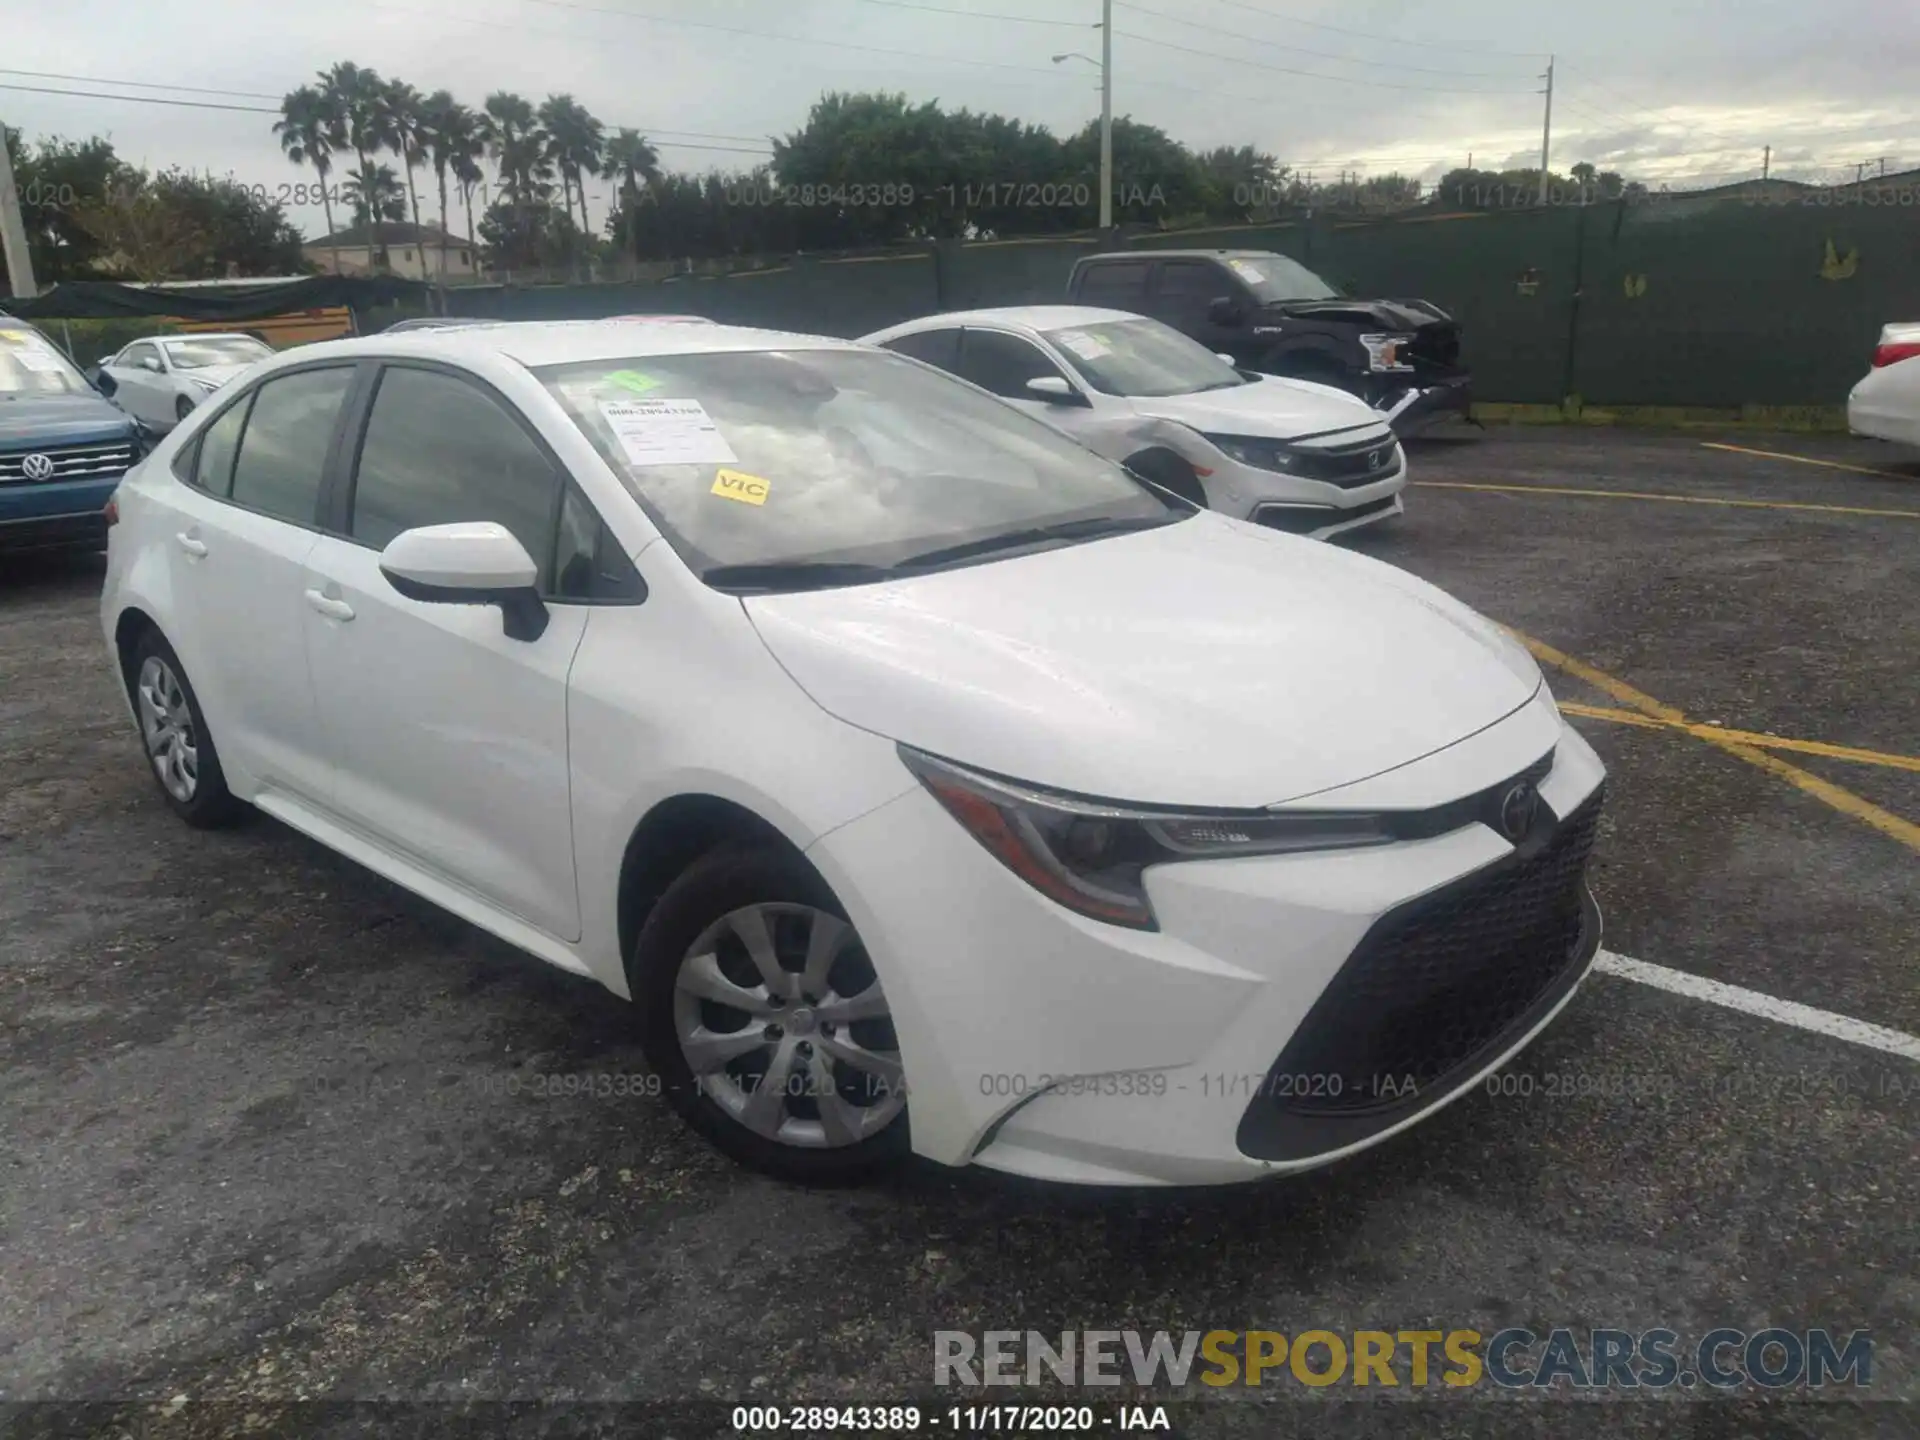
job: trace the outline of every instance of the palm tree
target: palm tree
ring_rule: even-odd
[[[282,98],[281,117],[273,126],[286,156],[292,163],[310,165],[318,179],[325,224],[330,241],[335,235],[328,182],[334,152],[345,146],[344,120],[327,93],[313,85],[299,87]],[[333,273],[341,273],[338,243],[330,244]]]
[[[392,81],[384,86],[382,92],[383,125],[389,145],[402,161],[417,244],[420,221],[417,191],[414,180],[414,169],[428,160],[422,97],[415,87],[404,82]]]
[[[603,124],[570,95],[551,95],[539,110],[539,117],[547,129],[549,154],[562,178],[568,217],[572,217],[572,193],[579,194],[581,233],[592,238],[583,177],[602,173],[607,144]]]
[[[484,154],[484,143],[478,140],[477,125],[472,137],[473,148],[469,150],[456,148],[451,151],[449,166],[460,186],[470,257],[473,253],[476,242],[471,200],[474,188],[483,182],[485,176],[478,161]]]
[[[359,163],[358,170],[363,176],[371,170],[375,153],[389,145],[384,84],[373,70],[360,67],[351,62],[340,62],[319,75],[320,87],[341,118],[346,148],[353,151]],[[370,227],[367,239],[367,255],[369,270],[375,266],[375,233]]]
[[[629,238],[638,259],[638,233],[633,211],[643,187],[650,190],[659,184],[662,178],[657,152],[639,131],[622,127],[607,142],[604,160],[604,172],[618,180],[623,212],[627,216]]]
[[[471,168],[474,183],[480,178],[476,162],[484,152],[474,113],[456,101],[449,91],[438,90],[422,101],[422,134],[437,181],[440,217],[439,276],[444,287],[447,268],[448,210],[448,178],[450,170],[461,183],[463,197],[468,209],[467,228],[471,240],[470,186],[462,166]]]
[[[527,208],[536,201],[544,201],[549,191],[547,179],[552,172],[547,140],[533,106],[524,98],[510,92],[495,92],[486,98],[481,123],[488,150],[500,173],[500,182],[512,209],[516,234],[525,234]]]
[[[371,246],[380,221],[404,221],[406,217],[406,192],[396,172],[388,165],[370,161],[349,174],[341,189],[343,200],[350,206],[356,222],[367,226]],[[382,236],[379,242],[379,269],[391,270],[385,240]]]

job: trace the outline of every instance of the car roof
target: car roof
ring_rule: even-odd
[[[1277,256],[1279,252],[1257,249],[1156,249],[1146,251],[1104,252],[1080,258],[1075,264],[1082,265],[1095,261],[1121,260],[1140,261],[1169,258],[1193,259],[1198,258],[1221,259]]]
[[[188,332],[141,337],[162,343],[173,342],[189,342],[209,340],[242,339],[257,342],[257,338],[242,332]]]
[[[859,348],[854,342],[830,337],[715,324],[636,324],[631,320],[609,320],[501,323],[411,330],[398,335],[379,335],[324,342],[300,347],[297,354],[310,358],[388,355],[472,360],[486,356],[500,356],[530,367],[658,355],[781,350],[842,350]]]
[[[1124,321],[1138,321],[1144,318],[1136,313],[1109,308],[1066,305],[1035,305],[1029,306],[995,307],[940,313],[890,327],[875,334],[894,335],[936,326],[1001,323],[1044,331],[1067,327]]]

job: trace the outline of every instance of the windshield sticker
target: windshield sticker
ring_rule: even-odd
[[[735,464],[738,458],[699,401],[687,399],[656,400],[598,401],[598,408],[620,444],[628,463],[635,466],[687,464]]]
[[[0,339],[15,345],[30,346],[38,346],[41,342],[39,336],[31,332],[14,329],[0,329]]]
[[[1108,345],[1098,338],[1080,331],[1061,331],[1055,337],[1059,343],[1083,360],[1097,360],[1111,353]]]
[[[65,366],[58,355],[52,351],[28,347],[19,349],[14,352],[14,358],[18,364],[28,371],[47,373],[64,373]]]
[[[722,467],[718,471],[710,493],[717,496],[749,505],[760,506],[765,504],[770,489],[769,482],[762,477]]]
[[[1263,282],[1264,277],[1259,269],[1250,263],[1242,260],[1231,260],[1227,263],[1237,276],[1247,283],[1257,285]]]
[[[603,377],[606,382],[637,394],[644,395],[659,387],[663,382],[652,376],[633,370],[619,370]]]

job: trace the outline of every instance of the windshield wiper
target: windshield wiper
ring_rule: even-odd
[[[1020,529],[936,549],[908,557],[899,563],[898,569],[917,571],[1007,550],[1054,542],[1079,540],[1155,528],[1185,517],[1171,512],[1162,515],[1147,517],[1096,517]]]
[[[739,593],[793,591],[869,583],[897,577],[897,572],[889,567],[857,562],[820,561],[783,561],[776,562],[718,565],[700,572],[700,580],[718,589]]]

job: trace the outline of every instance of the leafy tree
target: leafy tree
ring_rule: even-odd
[[[82,142],[42,138],[30,150],[19,131],[0,127],[4,132],[36,280],[43,284],[83,275],[105,255],[102,244],[81,213],[130,192],[138,172],[117,158],[112,143],[98,136]]]

